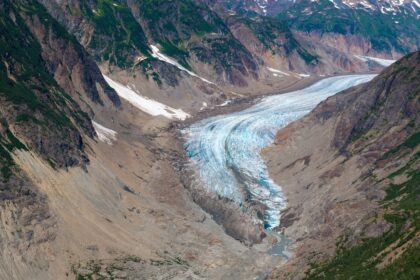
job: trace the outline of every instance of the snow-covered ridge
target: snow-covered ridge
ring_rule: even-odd
[[[116,141],[117,139],[117,132],[108,128],[105,127],[94,121],[92,121],[93,126],[98,137],[99,141],[106,143],[109,145],[111,145],[114,143],[111,141]]]
[[[160,52],[159,48],[153,45],[150,46],[150,47],[152,51],[152,56],[155,58],[165,62],[174,66],[181,70],[186,72],[190,75],[198,78],[205,82],[210,84],[214,84],[214,83],[204,78],[199,76],[195,73],[187,69],[181,65],[174,59],[165,55]]]
[[[372,61],[376,62],[377,63],[382,66],[387,67],[394,63],[396,60],[385,59],[373,57],[360,55],[353,55],[360,60],[365,62]]]
[[[184,120],[191,116],[185,112],[181,109],[175,109],[171,107],[154,100],[141,95],[137,93],[132,89],[117,82],[105,75],[103,75],[106,81],[117,93],[120,97],[126,100],[134,106],[144,112],[153,116],[157,116],[160,115],[170,119],[175,119]]]
[[[418,10],[420,7],[417,0],[328,0],[334,4],[335,8],[340,9],[345,8],[358,9],[362,9],[374,11],[379,11],[382,13],[386,14],[390,13],[395,15],[396,13],[403,12],[401,8],[406,7],[416,13],[420,12]],[[314,2],[318,0],[312,0]]]
[[[420,18],[420,7],[419,0],[329,0],[336,9],[363,9],[367,11],[378,11],[385,14],[393,14],[410,12],[417,14]],[[264,15],[269,14],[271,8],[279,5],[278,3],[286,5],[291,2],[296,3],[304,0],[254,0],[254,2],[260,9]],[[310,7],[305,9],[306,13],[311,14]],[[319,3],[321,0],[310,0],[310,2],[315,3]]]

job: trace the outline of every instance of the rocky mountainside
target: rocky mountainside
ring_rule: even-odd
[[[63,25],[54,18],[66,21],[37,1],[29,0],[0,0],[0,7],[0,211],[0,279],[89,279],[100,276],[106,279],[142,277],[153,280],[159,277],[203,279],[210,278],[221,279],[227,275],[235,275],[242,278],[264,271],[272,263],[262,250],[255,250],[228,236],[220,226],[194,202],[185,188],[179,174],[175,173],[182,149],[176,138],[171,121],[163,117],[152,116],[136,108],[118,96],[105,80],[97,63],[104,61],[111,67],[118,67],[118,53],[112,53],[116,60],[110,60],[97,49],[86,46],[75,31],[73,36],[69,25]],[[170,72],[172,64],[152,59],[153,48],[149,47],[150,62],[160,64]],[[255,256],[268,262],[255,263]],[[124,20],[121,29],[130,22]],[[97,38],[110,34],[105,32]],[[78,22],[70,20],[76,27]]]
[[[313,33],[302,33],[290,28],[291,22],[281,16],[266,16],[262,9],[278,1],[260,1],[251,9],[241,6],[230,11],[218,0],[0,0],[0,235],[0,279],[196,279],[254,279],[270,271],[280,258],[266,253],[277,239],[260,228],[251,228],[252,217],[243,217],[236,204],[230,205],[219,198],[212,200],[200,193],[190,193],[186,187],[194,181],[186,166],[177,120],[182,120],[208,108],[203,115],[246,106],[252,97],[300,88],[325,75],[377,71],[384,67],[374,61],[354,56],[368,51],[350,51],[312,38]],[[379,144],[388,149],[391,160],[378,163],[385,171],[394,162],[411,162],[401,176],[395,176],[395,184],[404,183],[417,162],[410,159],[417,140],[417,91],[407,99],[394,97],[388,104],[388,94],[394,96],[394,85],[407,76],[407,90],[418,86],[413,76],[418,76],[418,68],[411,67],[417,56],[410,56],[376,80],[375,89],[384,78],[387,83],[385,96],[368,94],[356,111],[360,115],[379,104],[376,112],[362,121],[352,118],[342,123],[343,130],[335,136],[333,151],[349,156],[360,148],[370,156]],[[386,115],[402,107],[400,119],[405,126],[398,130]],[[370,230],[375,234],[390,227],[388,223],[379,222]],[[389,138],[367,132],[387,129],[393,134]],[[298,215],[290,209],[284,220],[286,225]],[[359,238],[350,236],[346,245],[357,243]],[[334,119],[332,112],[323,114],[320,119]],[[372,211],[379,209],[375,203],[367,203]],[[198,204],[208,206],[207,213]],[[232,108],[221,108],[231,102]],[[371,195],[381,197],[375,190]]]
[[[266,151],[271,176],[284,188],[285,195],[288,199],[288,208],[283,214],[280,225],[287,236],[294,240],[295,259],[290,261],[288,265],[272,273],[272,279],[292,277],[314,279],[366,279],[367,275],[375,279],[384,279],[398,273],[399,277],[415,278],[419,257],[419,150],[420,86],[418,78],[420,74],[420,52],[416,52],[402,58],[370,82],[328,98],[306,117],[278,132],[275,146]]]
[[[391,13],[406,13],[414,15],[418,12],[419,6],[417,1],[409,0],[396,1],[392,0],[331,0],[330,2],[338,9],[363,9],[373,11],[379,11]],[[295,4],[304,1],[302,0],[296,0],[294,1],[286,0],[224,0],[218,0],[229,8],[234,9],[242,9],[268,15],[276,15],[280,12],[288,10]],[[319,0],[315,0],[311,2],[319,2]]]
[[[0,5],[1,30],[0,39],[0,162],[0,191],[1,195],[0,210],[2,216],[0,245],[2,249],[0,270],[1,278],[6,278],[17,273],[17,277],[26,278],[43,270],[48,266],[48,257],[39,262],[39,267],[27,265],[40,254],[44,255],[48,249],[48,242],[55,239],[55,220],[51,214],[45,194],[41,193],[32,180],[18,165],[13,154],[24,150],[38,155],[52,168],[69,168],[76,167],[85,168],[89,161],[86,151],[85,137],[92,138],[96,135],[91,120],[94,106],[120,107],[120,99],[112,89],[107,85],[94,61],[80,45],[74,37],[70,35],[50,16],[42,5],[29,1],[15,1],[1,0]],[[24,257],[14,259],[15,254]],[[16,271],[15,266],[22,267]]]
[[[53,1],[39,0],[48,10],[52,16],[64,26],[95,59],[103,73],[124,84],[134,84],[142,94],[170,105],[195,113],[205,104],[220,104],[241,94],[248,95],[252,92],[278,91],[286,85],[309,75],[326,75],[337,73],[376,71],[382,66],[375,64],[367,64],[349,53],[333,48],[291,31],[287,24],[276,18],[255,14],[229,11],[217,1],[210,0],[146,1],[99,0],[95,1]]]
[[[254,12],[280,18],[286,22],[292,28],[302,33],[306,37],[322,41],[326,45],[339,49],[346,52],[383,57],[397,58],[406,53],[417,50],[420,44],[418,34],[420,30],[419,20],[420,16],[420,4],[416,1],[380,1],[372,0],[366,1],[330,0],[322,0],[312,1],[306,0],[292,1],[284,0],[260,1],[221,1],[230,8]]]
[[[2,9],[1,59],[1,96],[2,140],[11,144],[9,152],[13,150],[13,144],[23,148],[15,136],[27,144],[29,148],[42,154],[53,165],[59,167],[67,167],[77,165],[83,165],[87,160],[83,154],[83,144],[81,133],[93,137],[94,133],[90,118],[94,115],[91,106],[109,104],[116,107],[120,106],[120,99],[104,80],[95,62],[79,44],[75,38],[70,35],[49,15],[44,7],[36,2],[26,1],[5,1],[1,1]]]

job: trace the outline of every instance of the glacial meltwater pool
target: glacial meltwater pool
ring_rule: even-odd
[[[348,88],[372,80],[376,75],[346,75],[326,78],[304,89],[283,94],[267,97],[251,107],[241,111],[209,118],[196,122],[182,131],[186,141],[185,148],[201,183],[208,191],[233,200],[240,204],[247,198],[264,204],[267,208],[264,217],[264,227],[270,229],[280,224],[280,213],[286,206],[286,201],[283,195],[281,187],[270,179],[264,160],[260,156],[261,150],[272,143],[278,130],[305,115],[319,103],[328,97]]]

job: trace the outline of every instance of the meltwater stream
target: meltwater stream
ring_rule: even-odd
[[[284,94],[267,97],[255,105],[245,110],[224,115],[215,116],[195,123],[182,131],[186,140],[185,148],[200,181],[208,191],[216,193],[221,196],[229,198],[240,204],[246,199],[255,200],[265,205],[267,209],[264,216],[264,227],[270,229],[280,224],[280,211],[285,208],[286,204],[281,188],[270,179],[265,163],[260,155],[262,149],[272,143],[277,131],[281,128],[305,115],[320,102],[333,94],[351,87],[371,80],[376,75],[349,75],[326,78],[304,89]]]

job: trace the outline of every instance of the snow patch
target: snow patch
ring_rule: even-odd
[[[340,9],[340,8],[337,4],[337,2],[336,4],[334,0],[329,0],[332,4],[333,2],[333,4],[336,9]]]
[[[114,81],[107,76],[103,75],[106,81],[117,93],[120,97],[126,100],[134,106],[142,111],[151,115],[156,116],[160,115],[165,117],[169,119],[175,119],[184,120],[191,116],[185,112],[181,109],[175,109],[152,99],[142,96],[137,93],[132,89],[119,83]]]
[[[266,68],[271,72],[276,73],[274,74],[279,74],[287,76],[289,76],[291,75],[287,73],[280,70],[268,67]]]
[[[202,107],[200,108],[200,112],[201,111],[208,107],[208,104],[206,102],[202,102]]]
[[[394,63],[396,60],[385,59],[373,57],[366,56],[360,55],[355,55],[353,56],[357,58],[360,60],[365,62],[372,61],[376,62],[377,63],[382,66],[387,67]]]
[[[106,143],[109,145],[113,145],[113,142],[111,141],[116,141],[117,139],[117,132],[108,128],[105,127],[94,121],[92,121],[93,126],[98,137],[99,141]]]
[[[186,72],[190,75],[200,79],[205,82],[210,84],[214,84],[214,83],[204,78],[199,76],[193,72],[187,69],[181,65],[174,59],[165,55],[160,52],[159,48],[153,45],[150,46],[150,47],[152,51],[152,56],[157,59],[163,61],[176,67],[181,70]]]
[[[232,102],[232,100],[227,100],[222,103],[218,105],[215,106],[217,107],[222,107],[226,106]]]

